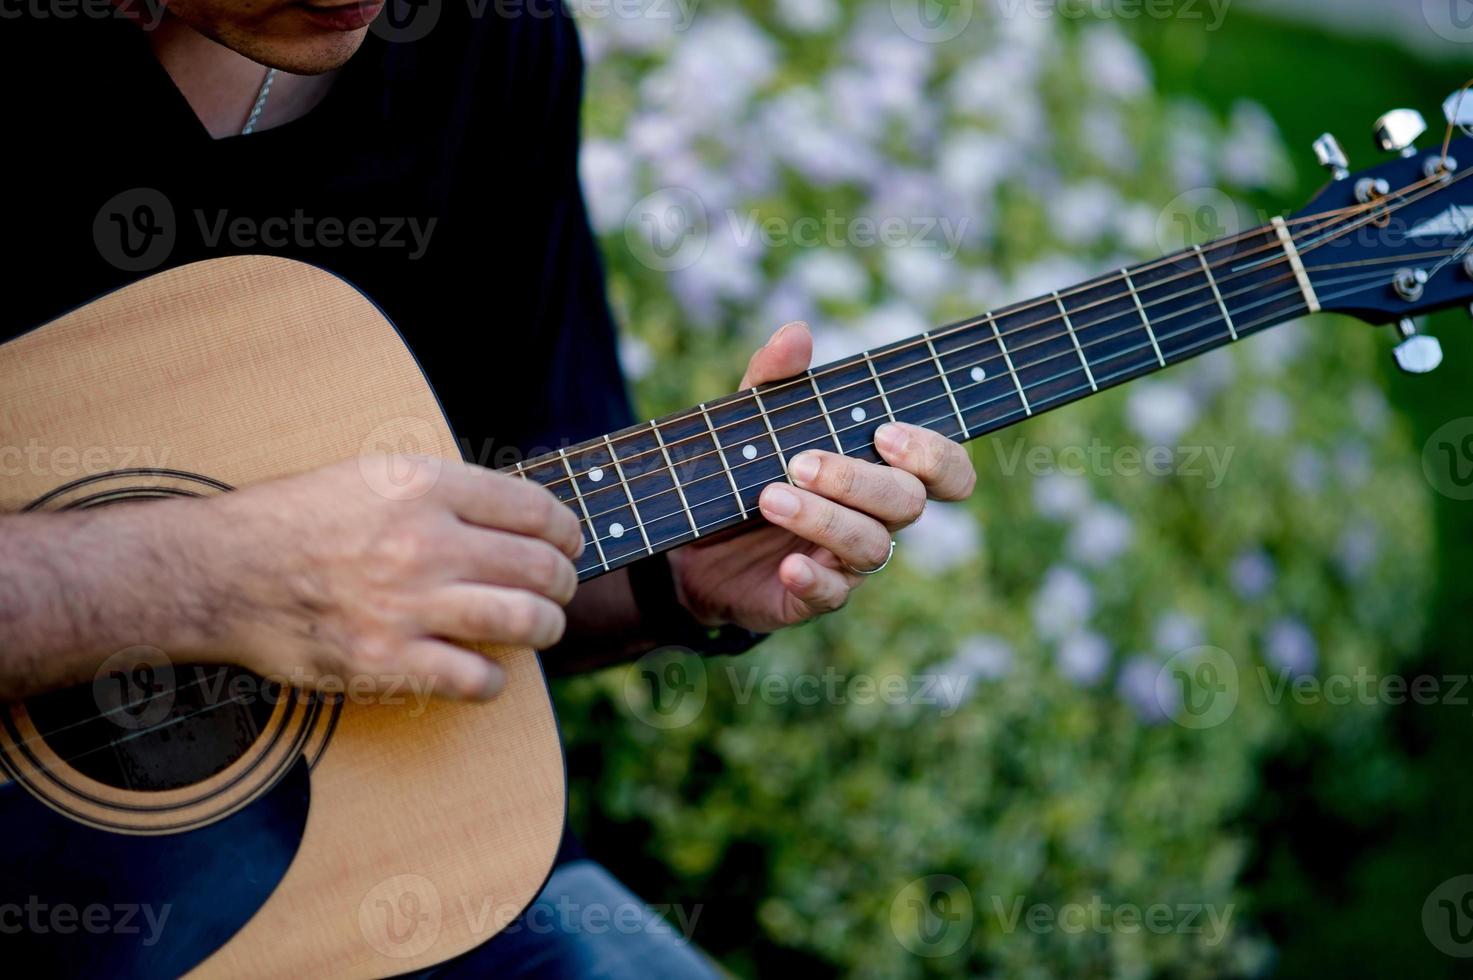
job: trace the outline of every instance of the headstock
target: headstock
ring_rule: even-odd
[[[1326,133],[1313,145],[1318,159],[1331,173],[1332,181],[1289,221],[1307,273],[1324,310],[1348,314],[1374,324],[1395,323],[1400,340],[1394,354],[1399,367],[1413,374],[1435,370],[1443,357],[1437,339],[1417,332],[1414,317],[1449,307],[1473,303],[1473,139],[1465,136],[1421,148],[1416,145],[1428,128],[1416,110],[1399,109],[1382,116],[1373,128],[1376,147],[1397,157],[1354,174],[1336,138]],[[1456,94],[1445,104],[1450,134],[1473,121],[1473,94]]]

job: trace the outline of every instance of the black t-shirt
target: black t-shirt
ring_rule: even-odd
[[[504,466],[506,450],[541,451],[624,426],[630,419],[599,262],[577,180],[576,162],[582,65],[574,26],[558,4],[528,4],[518,16],[469,17],[466,5],[450,3],[429,35],[414,43],[390,43],[370,32],[323,102],[298,121],[249,135],[212,140],[150,51],[139,25],[119,17],[0,21],[0,74],[9,105],[0,124],[7,177],[0,342],[152,272],[204,258],[251,253],[277,254],[318,264],[361,288],[393,319],[434,386],[469,459]]]

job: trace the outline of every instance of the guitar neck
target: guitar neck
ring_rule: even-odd
[[[796,378],[761,386],[519,464],[510,471],[545,486],[574,511],[583,527],[586,549],[577,566],[580,582],[743,522],[758,515],[757,499],[766,484],[786,480],[787,461],[806,449],[819,449],[877,462],[873,432],[889,420],[919,425],[967,441],[1158,370],[1320,308],[1287,224],[1278,221],[1251,232],[1098,278],[1078,286],[810,370]]]

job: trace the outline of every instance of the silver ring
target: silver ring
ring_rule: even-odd
[[[846,562],[843,563],[845,568],[852,573],[862,576],[868,576],[876,574],[884,570],[888,565],[893,557],[896,547],[896,541],[892,538],[890,544],[890,548],[889,553],[884,561],[878,566],[869,570],[862,570],[855,567]]]

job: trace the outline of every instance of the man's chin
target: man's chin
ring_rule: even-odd
[[[341,68],[360,48],[367,33],[367,27],[352,32],[335,32],[320,36],[281,40],[252,39],[252,43],[230,45],[239,53],[270,68],[296,75],[317,75]]]

